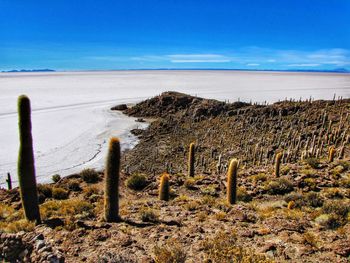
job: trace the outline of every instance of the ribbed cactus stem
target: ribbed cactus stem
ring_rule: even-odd
[[[275,171],[275,176],[278,177],[280,176],[280,170],[281,160],[283,155],[282,153],[278,153],[276,156]]]
[[[335,151],[334,147],[332,147],[329,149],[329,153],[328,160],[329,162],[333,162],[334,160]]]
[[[161,176],[159,190],[159,199],[161,200],[168,201],[169,199],[170,194],[169,193],[170,189],[169,182],[170,177],[169,174],[165,173]]]
[[[8,190],[11,190],[12,188],[12,181],[10,173],[7,173],[7,177],[6,181],[8,186]]]
[[[344,157],[345,149],[345,145],[343,145],[340,149],[339,155],[339,159],[343,159]]]
[[[237,177],[238,163],[237,159],[232,159],[230,162],[227,177],[227,200],[229,204],[234,204],[236,203],[237,187]]]
[[[195,144],[193,143],[191,143],[189,148],[188,163],[188,176],[190,177],[194,177],[195,169]]]
[[[116,222],[120,220],[119,215],[119,183],[120,161],[121,154],[120,151],[120,142],[118,138],[112,137],[110,140],[106,163],[105,174],[105,185],[104,202],[104,206],[105,220],[108,222]]]
[[[19,128],[19,135],[20,143],[18,159],[18,175],[21,198],[25,216],[29,221],[35,221],[38,225],[41,221],[38,200],[35,172],[34,158],[32,140],[32,135],[31,131],[32,127],[31,122],[31,112],[30,101],[28,97],[22,94],[18,99]]]

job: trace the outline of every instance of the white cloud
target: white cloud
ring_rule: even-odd
[[[170,60],[170,62],[175,63],[219,63],[230,62],[231,60],[227,57],[223,55],[215,54],[174,54],[170,55],[166,55]]]
[[[256,63],[250,63],[246,64],[246,66],[260,66],[260,64]]]
[[[319,66],[322,64],[312,63],[306,63],[302,64],[290,64],[287,66],[294,67],[314,67]]]

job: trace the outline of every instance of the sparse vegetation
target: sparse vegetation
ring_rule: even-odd
[[[52,196],[54,199],[61,200],[67,199],[69,195],[69,192],[63,188],[59,187],[53,187],[52,190]]]
[[[91,184],[96,183],[99,181],[99,176],[98,172],[94,169],[87,168],[87,169],[82,170],[80,173],[80,175],[84,182]]]
[[[127,179],[126,184],[128,188],[139,191],[146,187],[148,184],[148,182],[146,176],[143,174],[136,173],[134,174],[133,174]]]
[[[264,188],[269,194],[276,195],[282,195],[290,192],[293,191],[293,185],[291,181],[285,178],[280,178],[267,182]]]

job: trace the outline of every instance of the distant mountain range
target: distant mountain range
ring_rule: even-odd
[[[35,69],[29,70],[23,69],[21,70],[15,70],[1,71],[4,72],[10,73],[15,72],[13,73],[20,72],[18,73],[27,72],[55,72],[55,70],[49,69]]]

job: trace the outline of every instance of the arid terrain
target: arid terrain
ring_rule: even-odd
[[[139,118],[138,121],[149,121],[151,125],[145,130],[132,130],[141,139],[137,147],[123,153],[120,186],[120,207],[121,223],[108,223],[103,221],[103,210],[104,180],[103,171],[85,170],[64,178],[54,177],[54,183],[38,185],[40,207],[43,223],[36,226],[24,219],[18,188],[0,191],[0,260],[18,262],[158,262],[166,263],[187,262],[350,262],[350,171],[349,126],[350,100],[314,101],[284,101],[268,105],[255,105],[241,102],[229,103],[199,98],[175,92],[167,92],[125,110],[125,114]],[[239,159],[237,203],[229,206],[226,199],[226,187],[228,163],[233,158]],[[160,201],[158,197],[159,179],[163,172],[170,173],[170,201]],[[192,141],[195,145],[195,177],[189,177],[187,170],[188,147]],[[283,153],[279,177],[275,173],[275,159],[277,153]]]

